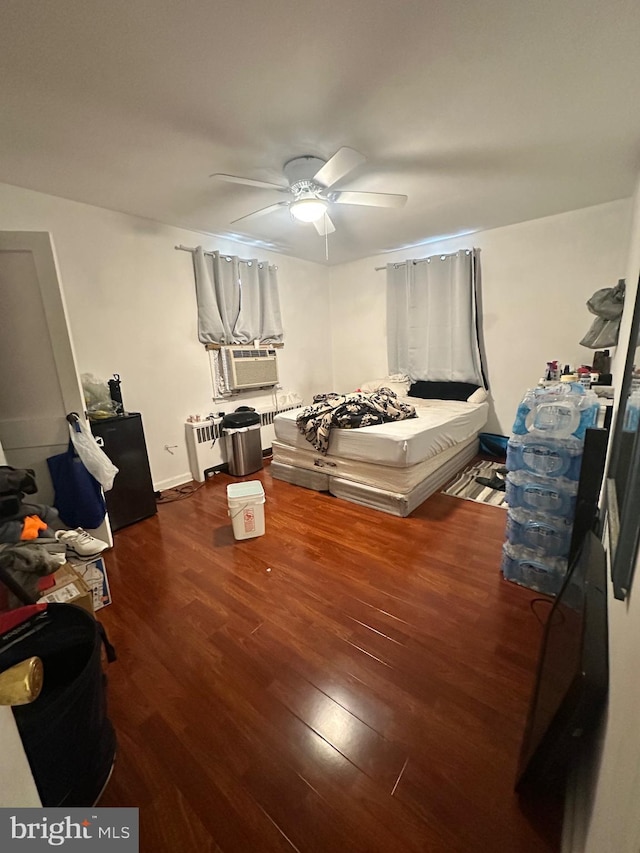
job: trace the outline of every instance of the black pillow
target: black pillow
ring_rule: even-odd
[[[480,386],[469,383],[459,382],[433,381],[427,381],[419,380],[412,383],[409,389],[408,396],[425,399],[435,399],[446,400],[467,401],[468,397],[477,390]]]

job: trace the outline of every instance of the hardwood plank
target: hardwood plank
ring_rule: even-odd
[[[176,853],[222,853],[222,849],[216,843],[183,794],[176,787],[168,787],[151,803],[151,809],[146,809],[142,815],[141,829],[144,836],[144,848],[151,850],[170,850]]]
[[[531,853],[546,847],[536,827],[527,822],[510,793],[510,784],[497,784],[496,778],[481,796],[472,796],[458,778],[441,774],[433,765],[426,767],[410,761],[394,794],[427,820],[432,820],[436,814],[439,821],[449,827],[455,826],[455,840],[451,840],[452,850],[471,851],[517,851],[521,853]]]
[[[199,755],[195,756],[185,749],[181,740],[158,713],[145,724],[145,736],[156,748],[156,752],[168,775],[181,795],[189,804],[216,843],[225,851],[284,851],[290,853],[292,846],[273,823],[256,804],[243,785],[230,781],[229,775],[221,773],[214,756]]]
[[[404,750],[378,733],[309,682],[290,674],[286,679],[281,677],[271,684],[269,689],[291,711],[317,734],[341,753],[344,757],[391,792],[407,757]]]
[[[269,467],[247,479],[261,479],[266,491],[266,534],[236,543],[228,519],[225,485],[234,479],[220,474],[187,500],[160,505],[158,516],[119,531],[106,558],[114,603],[99,614],[120,654],[118,662],[109,667],[109,705],[119,738],[118,761],[102,804],[140,806],[143,853],[200,849],[226,853],[249,851],[390,851],[551,853],[559,848],[559,812],[538,813],[534,804],[523,808],[511,790],[542,628],[528,603],[537,595],[502,580],[499,568],[506,513],[501,509],[436,494],[404,520],[271,479]]]

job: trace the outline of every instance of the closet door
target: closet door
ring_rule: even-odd
[[[68,427],[64,416],[71,411],[84,412],[84,404],[51,237],[48,232],[0,232],[0,315],[4,320],[0,341],[0,439],[8,464],[17,467],[29,467],[35,469],[38,488],[34,501],[49,504],[53,502],[53,490],[46,462],[47,457],[63,451],[68,443]]]

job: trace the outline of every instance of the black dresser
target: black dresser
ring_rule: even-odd
[[[104,494],[111,526],[113,531],[154,515],[157,511],[156,502],[149,464],[142,422],[141,413],[129,413],[119,416],[91,421],[91,430],[102,446],[106,454],[119,469],[114,481],[113,488]]]

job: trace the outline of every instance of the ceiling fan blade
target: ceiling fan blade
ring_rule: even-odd
[[[378,207],[397,208],[404,206],[408,199],[407,195],[367,192],[341,191],[335,197],[331,197],[331,202],[339,204],[349,204]]]
[[[313,180],[328,188],[335,184],[343,177],[365,161],[366,159],[363,155],[353,149],[346,147],[342,147],[322,166],[314,176]]]
[[[235,183],[255,187],[269,189],[281,192],[290,192],[290,188],[283,186],[274,184],[267,182],[230,175],[218,173],[215,173],[209,176],[209,177],[231,183]]]
[[[230,224],[234,224],[241,221],[256,217],[259,217],[275,211],[283,207],[288,207],[288,202],[283,201],[268,206],[233,220]]]
[[[318,220],[313,223],[318,233],[322,236],[326,236],[327,234],[334,233],[336,229],[333,223],[327,214],[325,213],[322,218]]]

